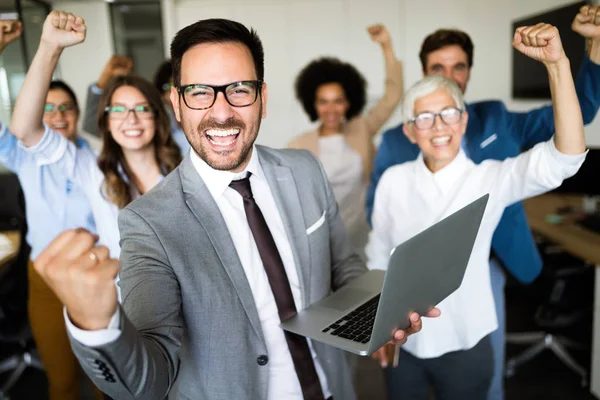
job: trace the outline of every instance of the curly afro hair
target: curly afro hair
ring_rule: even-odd
[[[344,91],[350,106],[346,114],[346,119],[348,120],[360,114],[365,106],[366,100],[366,92],[367,84],[364,78],[355,67],[336,58],[328,57],[323,57],[310,62],[307,66],[302,69],[295,81],[295,90],[297,99],[301,102],[304,109],[309,116],[312,122],[316,121],[318,117],[315,107],[315,98],[318,87],[324,84],[331,83],[337,83],[341,85]]]

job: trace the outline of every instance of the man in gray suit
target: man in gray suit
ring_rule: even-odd
[[[101,390],[116,399],[326,399],[347,400],[355,397],[344,355],[339,350],[281,330],[279,322],[331,293],[366,271],[364,263],[351,251],[330,186],[318,162],[308,151],[274,150],[254,144],[262,118],[266,117],[267,87],[263,80],[264,69],[262,44],[256,34],[237,22],[215,19],[200,21],[179,31],[171,45],[175,86],[170,94],[178,118],[194,151],[154,189],[123,210],[119,217],[122,245],[120,283],[123,304],[119,306],[113,281],[119,270],[119,261],[109,259],[106,247],[94,247],[96,238],[82,230],[62,233],[36,261],[35,266],[66,306],[66,318],[74,350],[83,368]],[[421,329],[420,317],[413,313],[409,330],[395,332],[395,343],[403,344],[407,336]],[[435,309],[428,316],[439,315]]]

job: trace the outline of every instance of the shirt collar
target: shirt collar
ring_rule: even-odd
[[[417,160],[418,168],[417,172],[421,181],[421,179],[425,179],[434,183],[434,184],[441,193],[445,195],[452,189],[468,167],[470,162],[462,146],[455,158],[446,166],[435,173],[432,173],[427,167],[422,153],[420,153]]]
[[[231,181],[244,178],[249,171],[254,178],[265,180],[265,176],[261,167],[258,153],[255,146],[253,146],[251,157],[247,166],[242,172],[236,173],[228,171],[217,170],[209,166],[205,161],[200,158],[194,150],[190,147],[190,153],[191,161],[195,169],[206,185],[213,198],[217,199],[224,194],[225,190],[228,188]]]

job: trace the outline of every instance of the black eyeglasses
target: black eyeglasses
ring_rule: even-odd
[[[443,122],[447,125],[453,125],[459,122],[462,116],[463,110],[458,108],[450,107],[443,110],[438,113],[422,113],[417,115],[410,120],[410,122],[414,123],[417,129],[421,130],[425,130],[430,129],[434,126],[436,117],[439,116]]]
[[[259,80],[248,80],[230,83],[225,85],[217,86],[202,84],[193,84],[178,86],[178,92],[183,98],[185,105],[189,108],[195,110],[203,110],[211,108],[214,104],[218,93],[222,92],[227,102],[234,107],[246,107],[254,104],[258,97],[263,81]]]

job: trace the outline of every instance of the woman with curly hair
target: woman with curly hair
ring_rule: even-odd
[[[334,58],[320,58],[309,63],[300,73],[296,80],[295,87],[296,95],[312,122],[319,121],[319,127],[298,137],[289,143],[289,147],[309,150],[319,158],[331,183],[342,218],[356,251],[362,256],[367,237],[368,229],[365,213],[365,194],[375,152],[373,138],[392,114],[399,103],[403,92],[401,63],[397,60],[392,47],[390,35],[383,25],[373,25],[367,29],[372,40],[380,44],[384,56],[386,72],[384,96],[365,115],[361,114],[366,102],[366,82],[362,75],[351,65]]]
[[[97,160],[93,154],[77,153],[74,145],[43,123],[41,118],[44,108],[45,92],[63,49],[84,42],[86,27],[81,18],[63,12],[53,11],[47,18],[44,24],[40,45],[21,89],[13,115],[12,126],[14,133],[39,163],[59,164],[64,174],[72,180],[74,185],[84,191],[91,205],[100,242],[109,248],[111,257],[118,257],[120,252],[117,220],[118,212],[133,200],[151,189],[181,162],[181,154],[171,135],[169,118],[166,112],[159,92],[151,83],[139,77],[123,76],[113,78],[104,91],[99,110],[98,125],[103,143],[102,150]]]

